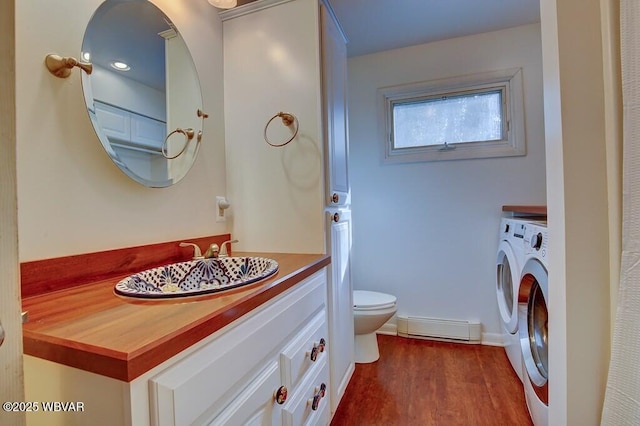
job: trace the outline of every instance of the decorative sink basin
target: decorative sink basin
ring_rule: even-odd
[[[254,283],[275,274],[278,270],[278,263],[272,259],[260,257],[225,257],[190,261],[177,263],[146,270],[129,276],[117,283],[114,290],[117,294],[141,298],[172,298],[213,293]]]

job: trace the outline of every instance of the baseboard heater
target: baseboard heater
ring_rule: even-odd
[[[397,320],[398,335],[413,336],[445,340],[459,341],[473,343],[480,343],[481,339],[481,324],[477,322],[473,322],[462,320],[456,320],[440,319],[421,317],[403,317],[399,316]]]

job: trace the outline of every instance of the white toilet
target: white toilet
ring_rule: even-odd
[[[379,354],[376,332],[383,325],[396,313],[396,297],[388,294],[376,292],[360,290],[355,290],[353,293],[354,315],[355,345],[355,363],[370,363],[378,360]]]

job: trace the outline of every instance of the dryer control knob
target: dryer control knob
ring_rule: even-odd
[[[531,236],[531,247],[536,250],[538,250],[541,248],[543,240],[543,236],[541,232]]]

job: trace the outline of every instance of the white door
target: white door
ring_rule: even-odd
[[[22,366],[22,337],[17,236],[16,168],[15,69],[15,37],[14,33],[15,23],[15,1],[0,1],[0,51],[4,55],[0,65],[0,108],[0,322],[1,326],[0,335],[0,369],[1,373],[0,402],[23,401],[24,396]],[[0,425],[24,425],[25,421],[23,413],[6,411],[5,404],[0,412]],[[21,407],[9,405],[9,409]]]
[[[351,236],[351,215],[349,210],[328,210],[331,223],[330,229],[331,269],[331,279],[328,298],[329,306],[329,339],[328,344],[330,356],[330,381],[331,411],[335,412],[355,368],[352,288],[350,264]]]

